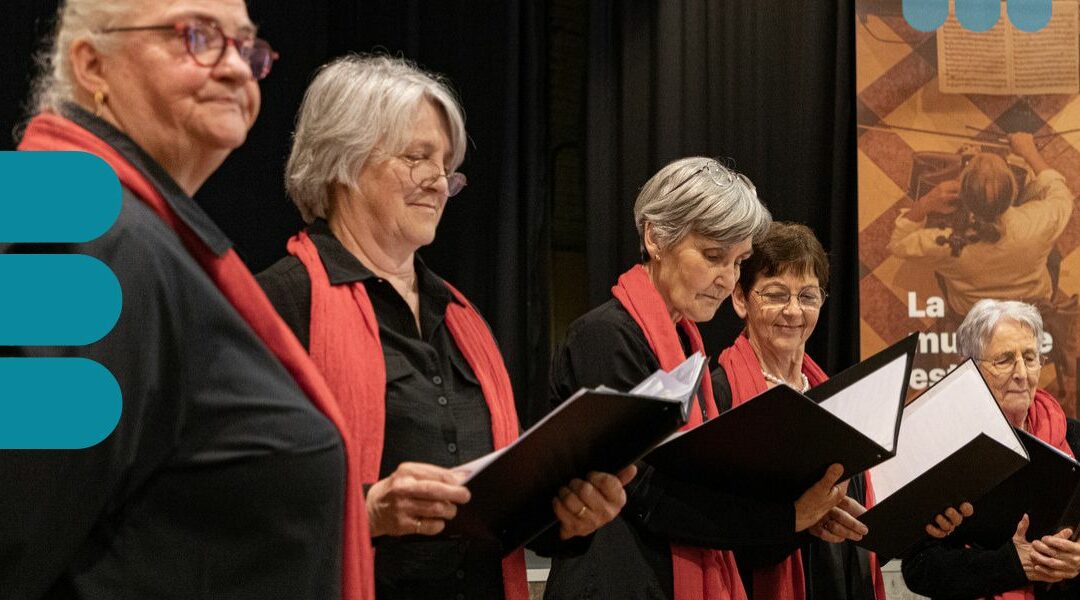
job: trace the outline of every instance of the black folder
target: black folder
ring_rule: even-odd
[[[672,371],[685,368],[693,358],[696,367],[687,371],[689,390],[675,399],[606,390],[581,390],[521,436],[514,444],[493,455],[494,459],[472,475],[465,484],[471,493],[471,500],[458,508],[457,516],[448,522],[444,535],[496,541],[505,555],[523,545],[555,523],[556,519],[551,503],[559,489],[574,478],[582,478],[590,471],[615,473],[638,460],[651,448],[665,439],[686,422],[707,363],[702,355],[698,354]]]
[[[888,459],[894,454],[905,393],[917,342],[915,334],[850,368],[804,395],[785,385],[778,385],[709,421],[667,442],[650,453],[644,460],[669,476],[710,488],[776,500],[793,501],[824,475],[829,465],[839,463],[845,466],[845,478]],[[856,402],[873,402],[873,417],[881,422],[889,439],[882,443],[876,442],[850,423],[830,411],[824,404],[843,394],[858,394],[861,385],[872,380],[881,393],[875,398],[857,398]]]
[[[969,359],[953,370],[906,407],[902,423],[897,456],[869,471],[878,503],[858,518],[869,528],[869,533],[856,543],[878,554],[882,562],[900,556],[926,536],[925,527],[938,514],[965,501],[974,502],[1027,463],[1027,452],[1001,411],[973,361]]]
[[[1028,452],[1030,462],[973,504],[975,509],[974,515],[966,519],[952,537],[987,548],[996,548],[1011,539],[1023,514],[1028,513],[1030,520],[1027,539],[1031,540],[1056,533],[1066,527],[1076,530],[1080,522],[1080,465],[1076,461],[1027,432],[1015,429]]]

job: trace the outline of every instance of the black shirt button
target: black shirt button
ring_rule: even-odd
[[[455,599],[458,600],[465,600],[465,596],[463,593],[459,593],[455,595]]]
[[[447,445],[447,450],[451,453],[455,453],[457,450],[457,444],[452,442]]]
[[[465,571],[463,570],[459,570],[456,572],[456,576],[459,580],[463,580],[465,577]]]
[[[439,396],[437,400],[438,404],[441,406],[445,406],[449,403],[448,402],[447,398],[444,396]]]
[[[441,385],[442,383],[442,378],[437,375],[432,378],[433,383],[436,385]]]

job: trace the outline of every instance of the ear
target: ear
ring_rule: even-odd
[[[644,244],[646,252],[650,258],[650,260],[654,259],[660,252],[660,247],[655,238],[655,234],[652,223],[646,221],[644,228]]]
[[[76,88],[75,93],[78,100],[86,106],[93,108],[93,97],[96,92],[101,91],[108,97],[111,90],[105,77],[103,59],[101,54],[87,39],[80,39],[73,42],[69,50],[68,58]]]
[[[746,295],[740,284],[736,284],[731,295],[733,308],[740,319],[746,320],[748,315],[748,304]]]

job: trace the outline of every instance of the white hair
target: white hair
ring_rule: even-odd
[[[463,161],[466,148],[466,137],[463,112],[449,84],[442,76],[424,71],[405,59],[379,55],[353,55],[337,58],[320,69],[305,94],[297,119],[292,148],[286,167],[285,184],[292,201],[298,207],[305,222],[327,217],[332,186],[340,183],[356,190],[361,170],[378,144],[388,158],[404,150],[411,132],[411,124],[423,100],[430,100],[443,111],[449,125],[450,155],[446,170],[452,173]]]
[[[65,0],[58,9],[55,28],[47,49],[42,50],[36,58],[39,71],[31,88],[31,98],[28,107],[32,113],[57,110],[62,103],[76,101],[77,83],[74,79],[69,57],[72,44],[81,39],[86,39],[100,52],[111,52],[119,45],[117,37],[99,33],[104,29],[121,24],[125,18],[138,12],[139,5],[145,3],[138,0]]]
[[[765,234],[773,218],[758,197],[754,185],[744,176],[726,167],[714,159],[703,157],[688,157],[669,163],[648,180],[640,191],[634,206],[634,216],[641,243],[643,258],[648,258],[645,254],[645,224],[650,223],[655,242],[664,250],[678,243],[690,233],[696,233],[727,246],[749,239],[756,240]]]
[[[1017,301],[1003,301],[991,299],[984,299],[977,302],[969,311],[957,330],[957,353],[963,357],[984,358],[983,354],[992,337],[994,329],[1003,320],[1013,320],[1029,329],[1033,333],[1037,345],[1042,343],[1043,321],[1038,309],[1030,304]]]

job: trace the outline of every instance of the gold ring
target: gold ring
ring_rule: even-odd
[[[422,519],[418,518],[416,521],[415,534],[419,535],[420,534],[423,521]]]
[[[581,517],[588,511],[588,507],[583,505],[581,509],[577,512],[576,517],[580,518]]]

